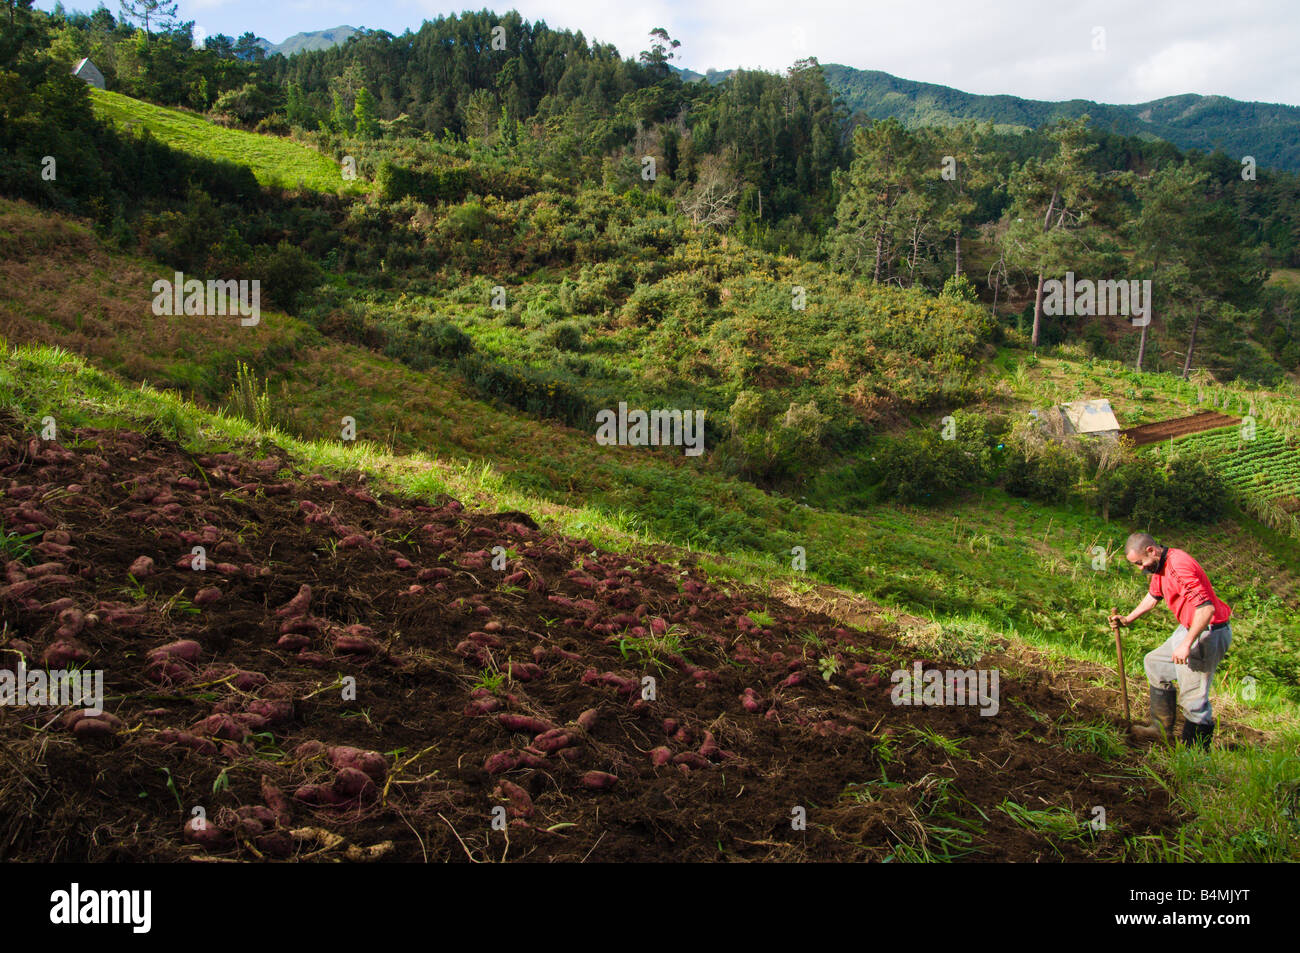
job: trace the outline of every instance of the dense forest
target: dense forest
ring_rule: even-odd
[[[795,63],[783,74],[736,70],[720,83],[686,82],[670,67],[676,41],[659,29],[634,59],[571,32],[488,11],[441,17],[400,35],[364,30],[334,49],[268,58],[252,33],[194,43],[193,25],[158,15],[166,5],[146,5],[155,18],[33,10],[28,0],[11,2],[0,53],[3,156],[0,177],[4,191],[89,214],[124,242],[140,242],[168,260],[195,264],[192,239],[208,220],[228,222],[203,265],[225,275],[266,267],[282,275],[280,304],[293,307],[313,291],[319,259],[342,268],[373,260],[400,261],[407,237],[392,217],[403,201],[435,206],[493,195],[512,200],[547,188],[613,190],[764,251],[795,255],[870,281],[954,293],[984,301],[1036,346],[1082,333],[1098,354],[1119,355],[1100,328],[1046,319],[1043,282],[1058,272],[1155,280],[1162,326],[1186,339],[1184,372],[1193,365],[1199,340],[1220,372],[1267,382],[1300,366],[1295,294],[1263,285],[1268,269],[1300,266],[1300,177],[1242,165],[1222,153],[1183,152],[1166,142],[1102,131],[1084,116],[1017,133],[972,123],[913,127],[848,111],[813,58]],[[67,73],[82,56],[91,56],[113,89],[146,101],[198,111],[230,126],[300,138],[341,161],[347,156],[376,191],[369,221],[358,221],[329,197],[267,193],[237,168],[171,154],[149,137],[111,130],[92,116],[83,86]],[[64,154],[62,174],[50,179],[31,172],[51,151]],[[1147,353],[1145,328],[1135,356],[1139,369]]]

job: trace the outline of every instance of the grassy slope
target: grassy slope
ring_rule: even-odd
[[[338,164],[310,148],[288,139],[219,127],[192,113],[172,108],[161,107],[109,91],[92,89],[92,102],[96,115],[119,126],[138,125],[148,130],[157,138],[179,149],[204,157],[248,166],[262,185],[287,189],[302,188],[333,193],[342,190],[359,194],[363,189],[361,183],[344,181]]]
[[[591,436],[487,405],[468,393],[460,379],[438,369],[418,372],[357,347],[331,341],[290,316],[266,312],[257,328],[220,318],[158,318],[147,310],[150,266],[103,250],[85,229],[14,204],[1,204],[0,242],[10,241],[0,278],[17,291],[0,310],[0,331],[13,339],[63,345],[131,378],[188,390],[198,380],[195,397],[213,407],[229,386],[237,359],[251,362],[267,376],[287,430],[312,438],[336,438],[344,415],[356,418],[360,436],[405,452],[421,450],[467,465],[490,466],[501,488],[525,507],[585,509],[593,523],[654,540],[713,551],[744,562],[755,577],[800,578],[790,567],[791,547],[804,546],[811,574],[914,612],[973,617],[1000,628],[1010,626],[1031,642],[1056,645],[1098,660],[1108,658],[1107,634],[1085,610],[1131,600],[1135,583],[1121,572],[1092,573],[1090,546],[1116,547],[1129,530],[1089,514],[1039,507],[994,492],[940,509],[882,506],[851,515],[805,507],[737,480],[725,479],[663,451],[598,447]],[[1300,643],[1300,629],[1284,615],[1300,602],[1294,581],[1300,566],[1295,552],[1268,553],[1242,526],[1227,523],[1206,538],[1230,538],[1232,545],[1207,547],[1206,564],[1229,592],[1247,594],[1262,563],[1287,597],[1256,620]],[[1250,670],[1225,670],[1225,686],[1244,673],[1284,689],[1295,656],[1271,651],[1252,658]],[[21,232],[23,245],[2,237]],[[1250,566],[1241,566],[1237,554],[1249,554]]]

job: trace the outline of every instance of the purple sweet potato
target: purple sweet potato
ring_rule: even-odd
[[[263,834],[255,839],[254,844],[262,854],[278,859],[284,859],[290,857],[293,852],[293,839],[287,831],[279,830],[274,830]]]
[[[297,633],[291,633],[280,636],[277,642],[277,646],[288,651],[297,651],[305,648],[311,644],[311,639],[305,635]]]
[[[152,558],[147,556],[142,555],[134,560],[128,570],[129,574],[138,580],[146,578],[154,574],[154,562]]]
[[[199,643],[193,640],[179,640],[156,648],[148,652],[148,658],[152,661],[182,661],[192,663],[196,662],[201,652],[201,647]]]
[[[281,634],[307,634],[312,635],[320,633],[325,625],[323,620],[309,616],[301,616],[287,619],[281,623],[279,630]]]
[[[471,700],[466,706],[464,710],[464,714],[469,717],[475,717],[490,714],[500,709],[502,702],[498,699],[490,696]]]
[[[618,777],[610,773],[593,770],[587,772],[582,776],[581,781],[583,785],[591,789],[598,790],[605,790],[614,787],[618,781]]]
[[[296,789],[294,793],[294,798],[309,805],[321,807],[338,805],[344,803],[347,799],[335,792],[330,786],[318,784],[305,784]]]
[[[206,735],[237,742],[243,740],[248,733],[244,724],[229,714],[216,714],[204,718],[194,726],[194,732],[201,735]]]
[[[542,668],[535,663],[527,662],[517,662],[511,661],[508,667],[510,677],[515,680],[527,682],[536,680],[542,677],[544,673]]]
[[[650,752],[651,761],[654,766],[661,766],[669,763],[673,757],[673,753],[671,749],[665,746],[653,748]]]
[[[706,768],[711,766],[709,760],[697,752],[683,752],[674,756],[672,760],[673,764],[678,765],[686,765],[692,768]]]
[[[287,826],[291,818],[292,812],[291,802],[281,789],[270,780],[266,775],[261,778],[261,797],[271,811],[277,823]]]
[[[268,725],[279,726],[291,721],[293,717],[293,705],[291,701],[279,699],[257,699],[248,703],[246,711],[251,714],[261,717]]]
[[[223,850],[229,848],[232,842],[231,835],[220,828],[210,820],[204,818],[194,817],[187,821],[184,827],[184,839],[208,850]]]
[[[214,604],[222,599],[222,591],[216,587],[205,587],[197,592],[192,603],[196,606],[204,606]]]
[[[533,747],[540,751],[547,753],[552,753],[568,747],[576,743],[574,738],[562,729],[555,728],[538,735],[533,742]]]
[[[712,733],[712,732],[705,730],[703,741],[699,748],[699,753],[704,757],[708,759],[714,759],[720,756],[720,748],[717,744]]]
[[[374,781],[364,772],[356,768],[344,767],[338,771],[332,786],[332,790],[341,797],[348,800],[357,800],[363,803],[369,803],[378,798],[378,791]]]
[[[585,731],[591,731],[597,723],[599,715],[597,709],[593,708],[584,711],[577,717],[577,725]]]
[[[298,617],[306,614],[311,602],[312,591],[309,585],[303,584],[296,595],[283,606],[276,610],[276,615],[280,617]]]
[[[333,637],[333,647],[336,653],[366,656],[376,655],[380,650],[380,646],[374,640],[361,636],[346,634],[340,634]]]
[[[552,724],[542,719],[515,713],[503,713],[498,716],[498,721],[509,730],[533,734],[538,734],[550,731],[556,727]]]
[[[97,716],[93,715],[87,715],[76,721],[72,726],[73,733],[79,739],[101,738],[113,736],[121,724],[120,720],[106,712]]]
[[[387,763],[382,753],[348,746],[338,746],[327,749],[329,758],[335,769],[354,768],[365,774],[377,783],[381,783],[385,780],[387,772]]]
[[[501,751],[490,756],[484,761],[483,770],[489,774],[498,774],[513,770],[519,763],[519,755],[512,751]]]
[[[328,749],[322,742],[313,739],[301,743],[295,747],[291,753],[294,758],[298,760],[304,760],[320,756],[325,755]]]
[[[156,733],[153,737],[154,741],[161,744],[176,744],[197,751],[202,754],[216,756],[217,748],[210,740],[199,737],[191,733],[172,729],[164,729]]]
[[[50,644],[42,654],[42,662],[45,667],[51,669],[61,669],[85,662],[90,658],[90,653],[82,647],[72,642],[61,639]]]
[[[241,671],[231,681],[231,685],[241,691],[249,692],[267,685],[269,680],[263,673],[251,671]]]
[[[494,792],[494,796],[508,799],[507,815],[512,818],[528,819],[534,816],[535,810],[531,797],[525,789],[503,778],[497,785],[498,791]]]

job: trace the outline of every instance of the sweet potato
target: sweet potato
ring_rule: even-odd
[[[701,755],[708,759],[716,759],[720,754],[720,749],[715,740],[712,732],[705,730],[703,741],[698,750]]]
[[[579,715],[577,719],[577,725],[585,731],[591,731],[597,722],[598,718],[598,710],[594,708],[586,710]]]
[[[310,605],[312,593],[310,585],[303,584],[296,595],[283,606],[276,610],[276,616],[281,617],[297,617],[305,615]]]
[[[489,774],[498,774],[513,770],[519,763],[519,755],[512,751],[501,751],[490,756],[484,761],[483,770]]]
[[[471,700],[466,706],[464,710],[464,714],[469,717],[481,716],[493,713],[500,708],[502,703],[499,699],[492,697],[485,697]]]
[[[309,616],[289,618],[280,624],[280,634],[308,634],[313,635],[318,634],[325,628],[325,621]]]
[[[197,592],[192,603],[196,606],[204,606],[213,604],[219,601],[222,597],[222,591],[216,587],[205,587]]]
[[[154,737],[157,742],[168,744],[173,743],[192,750],[204,755],[215,756],[218,752],[216,745],[209,740],[188,732],[171,729],[166,729],[157,733]]]
[[[292,816],[292,810],[291,803],[282,790],[264,775],[261,780],[261,797],[274,816],[276,822],[283,826],[287,826]]]
[[[245,738],[248,732],[244,724],[229,714],[216,714],[204,718],[194,726],[194,732],[201,735],[207,735],[236,742],[241,741]]]
[[[148,652],[148,658],[152,661],[182,661],[192,663],[196,662],[201,652],[201,647],[199,643],[193,640],[179,640],[156,648]]]
[[[533,742],[533,747],[544,753],[552,753],[575,744],[576,740],[561,728],[555,728],[538,735]]]
[[[339,634],[334,637],[333,648],[338,653],[365,656],[375,655],[380,651],[380,647],[374,640],[361,636],[346,634]]]
[[[231,680],[231,685],[241,691],[249,692],[267,685],[269,680],[263,673],[250,671],[242,671]]]
[[[697,752],[683,752],[674,756],[672,760],[673,764],[678,765],[686,765],[692,768],[706,768],[712,766],[707,758]]]
[[[331,789],[340,796],[348,800],[357,800],[363,803],[369,803],[378,798],[378,791],[372,778],[362,771],[351,767],[344,767],[338,771]]]
[[[98,716],[88,715],[76,721],[72,727],[74,735],[79,739],[110,737],[115,734],[122,722],[106,712]]]
[[[354,768],[365,774],[377,783],[381,783],[385,780],[387,772],[387,763],[382,753],[348,746],[336,746],[328,749],[328,756],[335,769]]]
[[[543,669],[535,663],[527,662],[515,662],[511,661],[508,667],[510,678],[520,681],[533,681],[543,677]]]
[[[498,716],[498,721],[509,730],[527,733],[535,735],[553,730],[555,726],[549,722],[535,717],[514,713],[503,713]]]
[[[210,820],[194,817],[187,821],[184,827],[184,839],[208,850],[223,850],[231,847],[232,839],[230,834],[220,828]]]
[[[287,831],[279,830],[274,830],[263,834],[255,839],[254,843],[260,852],[268,856],[278,859],[284,859],[290,857],[293,852],[293,841],[291,836]]]
[[[142,555],[134,560],[128,570],[129,574],[138,580],[146,578],[154,574],[154,560],[150,557]]]
[[[64,640],[58,640],[48,645],[42,654],[42,664],[48,669],[61,669],[86,662],[90,657],[90,653],[82,647],[72,642]]]
[[[258,699],[248,703],[246,711],[263,719],[267,725],[278,727],[292,720],[293,716],[293,705],[291,701],[276,699]]]
[[[311,644],[311,639],[302,634],[292,633],[280,636],[277,642],[277,647],[290,651],[297,651],[305,648]]]
[[[671,749],[665,746],[659,746],[650,751],[651,762],[655,766],[662,766],[669,763],[673,757],[673,753]]]
[[[346,802],[347,798],[336,793],[331,787],[319,784],[307,784],[301,786],[294,791],[294,798],[307,804],[320,807],[335,806]]]
[[[297,745],[291,753],[294,758],[298,760],[304,760],[317,757],[326,754],[328,749],[323,743],[317,740],[308,740]]]
[[[507,815],[512,818],[528,819],[534,816],[535,810],[531,797],[525,789],[503,778],[498,784],[493,796],[504,797],[510,802],[507,808]]]
[[[581,783],[586,787],[596,790],[605,790],[614,787],[618,782],[618,777],[610,773],[593,770],[585,773],[581,779]]]

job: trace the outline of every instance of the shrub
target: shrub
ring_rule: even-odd
[[[558,350],[565,351],[576,351],[582,348],[582,331],[574,322],[564,321],[551,327],[546,334],[547,343]]]

